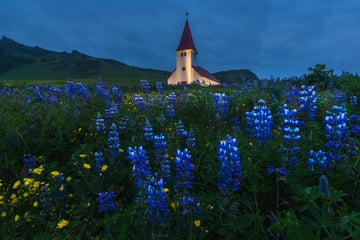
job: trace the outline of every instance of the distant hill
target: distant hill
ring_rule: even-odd
[[[76,79],[97,79],[100,75],[104,78],[114,78],[128,82],[132,80],[137,81],[144,79],[162,81],[166,80],[170,73],[166,71],[147,69],[130,66],[114,60],[92,57],[81,53],[77,51],[67,52],[58,52],[46,50],[39,47],[32,47],[26,46],[6,37],[2,37],[0,41],[0,80],[46,80],[65,79],[69,77]]]
[[[241,69],[239,70],[234,70],[222,71],[214,73],[213,75],[223,83],[236,83],[246,79],[247,80],[257,80],[258,78],[253,72],[248,69]]]
[[[127,65],[123,63],[114,60],[98,58],[86,55],[74,50],[70,53],[66,52],[62,52],[50,51],[37,46],[33,47],[24,45],[4,36],[0,41],[0,80],[63,80],[69,77],[76,79],[96,79],[100,77],[118,80],[121,83],[137,82],[142,79],[146,79],[150,81],[165,81],[170,74],[170,72],[165,71],[141,68]],[[257,79],[257,76],[249,70],[245,69],[234,70],[218,72],[213,74],[220,82],[227,83],[239,82],[243,79],[248,79],[250,80]]]

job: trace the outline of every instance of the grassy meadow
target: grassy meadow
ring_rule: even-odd
[[[303,79],[271,80],[253,80],[218,86],[203,87],[195,85],[181,86],[169,86],[154,79],[142,81],[131,79],[121,84],[115,79],[94,80],[78,79],[48,83],[44,80],[27,82],[7,81],[0,84],[0,235],[2,239],[272,239],[360,239],[360,199],[359,116],[360,78],[347,74],[332,79],[327,85],[309,84]]]

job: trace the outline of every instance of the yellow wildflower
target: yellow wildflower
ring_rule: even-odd
[[[70,182],[72,179],[69,175],[66,179],[67,182]]]
[[[194,224],[196,227],[200,227],[201,225],[201,221],[200,220],[196,220],[195,219]]]
[[[106,171],[108,168],[108,166],[106,164],[102,166],[101,171],[102,172]]]
[[[23,178],[24,184],[26,186],[30,185],[34,180],[33,178]]]
[[[14,184],[12,188],[15,189],[16,189],[20,186],[21,182],[20,180],[17,180]]]
[[[55,177],[59,175],[60,173],[57,171],[52,171],[51,173],[52,177]]]
[[[20,216],[19,215],[15,215],[14,220],[15,222],[19,220],[20,218]]]
[[[32,172],[38,175],[42,175],[41,174],[44,169],[44,166],[42,165],[40,166],[39,167],[32,170]]]
[[[167,188],[165,188],[163,189],[165,193],[169,192],[169,189]]]
[[[60,229],[66,227],[69,223],[69,221],[64,219],[60,220],[57,224],[57,227],[55,227]]]
[[[23,195],[24,198],[26,198],[30,195],[29,194],[28,192],[24,192]]]
[[[91,168],[90,164],[86,163],[84,163],[83,166],[85,169],[90,169]]]
[[[33,203],[33,207],[38,207],[39,204],[38,201],[36,201]]]
[[[79,157],[82,158],[86,158],[88,156],[85,154],[80,154]]]
[[[7,214],[4,210],[1,214],[1,217],[6,217]]]
[[[64,189],[64,185],[61,185],[59,189],[59,190],[61,193]]]
[[[17,200],[16,194],[11,194],[10,198],[11,200],[11,204],[16,204]]]
[[[34,189],[38,189],[40,185],[40,183],[41,182],[37,181],[33,184]]]

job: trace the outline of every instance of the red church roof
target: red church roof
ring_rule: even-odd
[[[183,32],[182,36],[177,49],[175,50],[178,51],[191,49],[195,51],[195,53],[198,53],[195,47],[195,46],[190,29],[189,24],[187,19],[186,21]]]
[[[209,72],[205,69],[199,66],[192,66],[195,71],[200,75],[203,77],[207,78],[215,82],[220,83],[218,79],[217,79]]]

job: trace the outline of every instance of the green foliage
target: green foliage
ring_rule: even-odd
[[[315,85],[319,88],[321,89],[325,89],[327,86],[327,85],[331,80],[333,76],[333,71],[332,69],[328,70],[326,70],[326,64],[317,64],[313,67],[309,67],[308,70],[312,73],[308,74],[305,74],[305,77],[306,85]]]
[[[300,151],[299,162],[292,173],[285,176],[267,173],[268,166],[280,166],[282,161],[282,134],[279,129],[280,119],[277,115],[279,106],[285,103],[283,83],[278,83],[265,90],[257,89],[242,90],[238,85],[225,89],[219,86],[204,88],[197,86],[178,87],[170,86],[165,89],[165,96],[153,91],[144,95],[137,86],[118,86],[124,96],[118,113],[105,122],[107,131],[96,133],[95,120],[98,112],[105,117],[106,102],[97,94],[93,84],[86,85],[93,97],[85,101],[78,96],[71,98],[64,94],[58,106],[36,100],[32,95],[32,86],[23,84],[11,85],[11,94],[0,95],[0,173],[0,235],[2,239],[202,239],[354,239],[360,238],[360,224],[359,157],[347,154],[347,161],[326,172],[331,194],[328,198],[319,192],[318,181],[322,171],[311,171],[306,164],[308,149],[322,149],[326,140],[322,121],[333,104],[330,91],[319,92],[317,121],[308,121],[300,128],[302,140],[299,144]],[[134,185],[131,165],[126,152],[128,147],[143,146],[147,153],[152,171],[160,168],[154,159],[156,150],[153,143],[144,139],[143,130],[146,117],[151,124],[155,135],[163,134],[167,140],[167,152],[170,162],[172,176],[165,186],[169,190],[166,194],[169,207],[169,219],[166,223],[156,224],[149,219],[148,210],[144,204],[135,204],[135,198],[138,192]],[[219,164],[217,160],[218,143],[229,133],[238,140],[242,168],[241,189],[226,196],[218,192]],[[195,169],[192,194],[198,197],[201,212],[199,216],[183,213],[173,187],[175,150],[189,148]],[[271,110],[274,120],[273,140],[267,145],[253,144],[246,136],[245,112],[251,111],[260,98],[264,99]],[[118,124],[126,118],[126,129],[119,131],[120,146],[117,161],[111,161],[107,140],[110,123]],[[115,192],[116,211],[107,214],[98,213],[98,192]],[[229,98],[229,113],[222,118],[215,117],[212,95],[216,92],[226,93]],[[180,119],[186,130],[195,132],[196,146],[188,147],[185,140],[175,133]],[[166,96],[172,92],[176,93],[175,119],[164,118],[167,103]],[[29,153],[35,157],[37,165],[28,175],[24,172],[22,158],[24,153]],[[106,165],[100,173],[96,172],[94,152],[103,152]],[[138,110],[134,103],[134,93],[140,94],[148,103],[146,112]],[[65,180],[59,185],[57,176],[62,173]],[[30,96],[30,102],[24,104],[24,96]],[[349,85],[338,80],[337,87]],[[303,120],[308,116],[300,113],[299,118]],[[45,91],[47,85],[42,85],[41,91]],[[104,85],[109,91],[113,85]],[[353,113],[359,114],[358,109],[352,109]],[[234,118],[240,120],[237,127]],[[277,102],[271,101],[275,95]],[[1,88],[9,87],[8,83]]]

